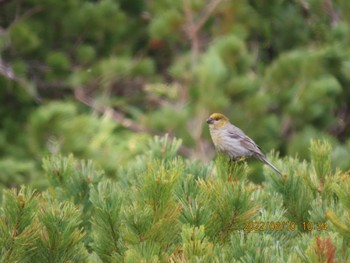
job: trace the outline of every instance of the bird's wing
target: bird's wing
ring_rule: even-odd
[[[233,139],[237,141],[239,141],[240,145],[246,149],[247,149],[252,152],[252,153],[255,157],[269,166],[278,174],[281,175],[283,174],[271,163],[267,160],[264,154],[259,146],[241,130],[238,128],[232,125],[233,126],[229,128],[228,132],[228,136]]]
[[[247,149],[253,153],[255,154],[264,156],[260,147],[250,138],[240,129],[234,126],[231,126],[230,130],[229,128],[229,137],[233,139],[239,140],[241,146]]]

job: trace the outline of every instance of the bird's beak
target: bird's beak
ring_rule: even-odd
[[[206,121],[208,124],[212,124],[214,122],[214,118],[213,120],[210,116]]]

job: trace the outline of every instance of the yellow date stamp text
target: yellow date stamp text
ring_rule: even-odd
[[[300,224],[295,223],[297,222],[289,221],[271,221],[267,222],[259,221],[248,221],[244,223],[243,231],[248,231],[295,231],[299,230],[304,231],[311,231],[315,230],[318,231],[327,230],[327,223],[325,222],[303,222]]]

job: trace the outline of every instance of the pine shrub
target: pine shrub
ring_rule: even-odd
[[[43,160],[43,168],[49,186],[45,191],[39,191],[27,186],[16,189],[3,190],[0,213],[0,262],[348,262],[350,258],[350,179],[348,173],[332,169],[330,154],[332,149],[328,141],[311,141],[310,162],[302,162],[295,158],[279,158],[273,154],[269,156],[284,175],[279,177],[267,168],[263,170],[265,179],[259,186],[248,179],[249,163],[244,162],[232,163],[224,156],[218,155],[212,163],[205,164],[185,159],[177,154],[181,141],[157,137],[149,142],[148,151],[136,158],[121,170],[118,178],[110,178],[90,161],[78,160],[72,156],[51,155]]]

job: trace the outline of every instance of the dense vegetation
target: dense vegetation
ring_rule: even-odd
[[[347,173],[332,172],[330,157],[331,146],[327,143],[314,141],[310,149],[311,163],[305,163],[292,158],[277,161],[277,165],[283,168],[284,176],[275,175],[270,169],[264,170],[268,179],[261,187],[247,180],[248,165],[243,162],[229,166],[226,158],[218,156],[214,165],[204,166],[200,163],[186,161],[176,154],[181,142],[166,138],[153,140],[144,154],[133,159],[126,168],[121,168],[119,181],[109,179],[92,162],[78,161],[71,157],[52,156],[44,159],[43,166],[50,185],[46,191],[40,193],[28,187],[23,187],[19,190],[5,191],[0,218],[0,255],[3,262],[232,262],[348,262],[350,258],[350,204],[349,200],[350,179]]]
[[[142,262],[203,262],[235,260],[247,262],[296,262],[345,262],[349,260],[349,215],[350,191],[348,170],[350,166],[350,0],[270,0],[268,4],[262,0],[185,0],[181,1],[159,0],[64,0],[2,0],[0,5],[0,254],[2,262],[30,262],[40,255],[42,262],[99,262]],[[280,179],[254,162],[229,168],[226,161],[219,157],[213,162],[214,153],[205,120],[210,112],[224,113],[258,143],[265,151],[276,150],[270,156],[286,176]],[[273,231],[241,232],[242,226],[253,219],[257,221],[297,221],[297,231]],[[328,229],[323,231],[303,231],[300,224],[307,221],[327,223]]]

